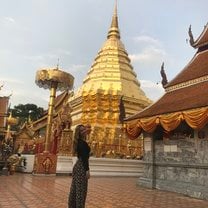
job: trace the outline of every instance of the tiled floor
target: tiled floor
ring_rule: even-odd
[[[208,201],[205,201],[187,197],[174,193],[155,190],[140,188],[142,187],[136,187],[136,178],[130,178],[90,177],[86,208],[208,208]],[[70,183],[71,183],[71,176],[33,176],[29,174],[16,174],[11,176],[0,176],[0,208],[67,208],[67,201]]]

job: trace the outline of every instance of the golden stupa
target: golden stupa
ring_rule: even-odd
[[[126,138],[119,118],[120,112],[119,106],[122,98],[122,101],[125,107],[125,115],[130,116],[151,104],[151,101],[146,97],[144,92],[140,89],[140,84],[134,71],[124,45],[120,39],[120,35],[118,23],[117,5],[116,3],[110,28],[108,32],[107,38],[95,59],[83,82],[82,86],[74,94],[69,100],[73,109],[72,114],[72,129],[74,129],[77,124],[91,124],[92,128],[92,131],[88,139],[94,156],[115,157],[140,156],[142,151],[142,142],[138,140],[134,141],[131,141]]]
[[[120,39],[120,34],[118,25],[117,4],[116,4],[110,28],[108,32],[107,39],[95,59],[83,82],[82,86],[73,95],[67,91],[57,96],[54,102],[53,120],[52,125],[56,126],[57,119],[59,124],[63,122],[61,114],[66,111],[70,122],[70,128],[64,129],[60,136],[60,140],[57,145],[57,155],[71,155],[72,141],[72,130],[79,124],[89,124],[93,127],[88,139],[93,155],[97,157],[126,158],[138,158],[143,154],[142,140],[128,140],[125,136],[122,119],[124,115],[124,110],[121,117],[121,108],[125,110],[126,117],[134,114],[151,104],[151,102],[140,88],[140,84],[134,71],[127,53],[123,44]],[[23,153],[31,152],[34,153],[41,153],[43,150],[48,115],[46,113],[42,118],[30,123],[25,123],[17,135],[16,141],[16,145],[20,145]],[[54,135],[55,129],[51,136],[49,146],[53,148]]]

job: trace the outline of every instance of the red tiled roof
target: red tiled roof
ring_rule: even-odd
[[[61,94],[57,95],[57,97],[55,99],[55,104],[54,104],[56,108],[61,102],[62,104],[62,102],[65,98],[66,97],[69,95],[67,91],[62,92]]]
[[[164,87],[166,88],[181,83],[198,78],[203,76],[208,75],[208,50],[201,52],[195,54],[195,55],[188,65],[172,80]]]
[[[56,111],[60,108],[63,103],[67,98],[69,95],[70,94],[66,91],[64,91],[64,92],[58,95],[55,99],[54,104],[55,102],[54,107]],[[43,128],[41,127],[46,126],[47,122],[47,118],[48,110],[45,115],[44,115],[39,119],[35,121],[32,123],[33,127],[33,130],[36,130],[36,128]]]
[[[198,48],[204,46],[206,44],[208,44],[208,23],[204,28],[203,32],[201,34],[195,42],[194,41],[193,47]]]
[[[187,87],[183,88],[173,91],[165,93],[159,100],[152,105],[148,107],[142,111],[124,120],[128,121],[140,118],[150,117],[153,116],[185,110],[208,106],[208,81],[205,82],[200,83]]]

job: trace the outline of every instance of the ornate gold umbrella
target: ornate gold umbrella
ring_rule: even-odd
[[[49,152],[49,144],[51,135],[51,131],[53,115],[54,104],[54,100],[56,96],[56,92],[57,90],[62,91],[67,90],[71,90],[73,86],[74,81],[74,77],[70,74],[61,70],[60,71],[58,67],[56,68],[50,68],[38,70],[36,74],[36,79],[35,81],[38,86],[45,89],[49,89],[50,91],[50,97],[48,111],[48,116],[46,132],[45,151],[45,152]]]

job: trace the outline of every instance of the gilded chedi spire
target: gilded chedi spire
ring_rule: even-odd
[[[137,79],[136,73],[134,72],[133,67],[123,44],[120,39],[120,35],[118,23],[117,5],[116,3],[115,7],[110,28],[108,32],[107,39],[98,53],[89,71],[88,72],[87,76],[83,82],[82,91],[94,93],[99,89],[105,90],[106,93],[110,90],[116,91],[116,94],[121,94],[125,96],[133,98],[138,99],[146,106],[146,105],[150,104],[150,100],[146,97],[143,91],[141,90],[139,81]]]
[[[123,154],[128,155],[127,149],[127,143],[128,141],[122,131],[121,126],[123,122],[124,116],[132,115],[137,112],[148,106],[151,102],[140,88],[140,84],[133,69],[132,65],[124,46],[120,39],[120,35],[118,23],[117,6],[117,1],[116,3],[111,24],[107,36],[107,38],[97,55],[83,82],[83,84],[70,100],[73,109],[72,114],[73,127],[80,123],[86,124],[90,123],[92,127],[91,133],[89,136],[89,140],[91,144],[92,154],[97,157],[104,156],[113,157],[109,155],[113,151],[114,153],[120,151],[119,154]],[[135,141],[131,143],[133,149],[137,150],[141,148],[140,141]],[[122,100],[123,107],[122,114],[120,104]],[[118,138],[120,138],[119,145],[118,142]]]
[[[108,33],[108,38],[111,38],[112,37],[120,39],[120,34],[118,25],[118,21],[117,8],[117,0],[115,6],[114,10],[114,14],[113,15],[110,29]]]

